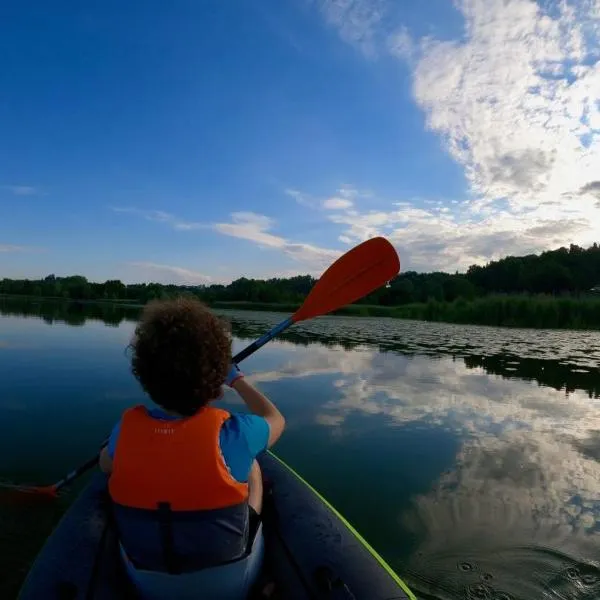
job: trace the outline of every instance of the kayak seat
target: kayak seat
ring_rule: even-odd
[[[168,573],[138,569],[129,561],[121,545],[120,552],[129,578],[141,600],[246,600],[261,572],[264,558],[264,543],[262,523],[260,523],[248,552],[241,559],[231,562],[193,572],[174,575]]]

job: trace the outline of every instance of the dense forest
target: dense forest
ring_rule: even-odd
[[[463,274],[450,274],[441,272],[421,273],[410,271],[402,273],[387,286],[362,299],[361,304],[392,306],[430,301],[449,302],[459,298],[470,299],[491,294],[529,294],[574,295],[587,294],[600,284],[600,247],[595,244],[587,249],[575,246],[522,257],[509,257],[481,266],[472,266]],[[124,285],[120,280],[109,280],[102,283],[91,282],[79,275],[64,277],[48,276],[39,280],[0,279],[0,294],[54,297],[83,300],[125,300],[138,303],[183,292],[193,293],[209,303],[220,302],[249,302],[294,304],[302,301],[316,280],[309,276],[263,280],[240,278],[227,285],[191,286],[162,285],[157,283]]]
[[[349,314],[369,315],[384,315],[432,320],[540,327],[600,327],[600,247],[596,244],[586,249],[573,245],[537,255],[518,257],[511,256],[480,266],[472,266],[464,273],[431,273],[403,272],[386,286],[379,289],[345,311]],[[285,310],[292,310],[302,302],[315,282],[310,275],[262,280],[240,278],[227,285],[183,286],[148,283],[127,285],[118,280],[108,280],[103,283],[91,282],[81,275],[63,277],[49,276],[38,280],[18,280],[3,278],[0,282],[0,294],[83,300],[97,300],[142,304],[152,299],[169,297],[181,293],[193,294],[211,305],[268,308],[285,305]]]

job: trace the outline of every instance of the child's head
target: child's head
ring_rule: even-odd
[[[132,372],[155,403],[167,410],[188,416],[193,415],[203,406],[220,395],[231,361],[231,339],[225,324],[200,302],[194,299],[184,297],[171,300],[151,302],[144,308],[141,319],[135,330],[135,335],[131,345],[133,351],[132,362]]]

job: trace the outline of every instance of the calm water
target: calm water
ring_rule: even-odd
[[[600,598],[600,333],[495,329],[381,319],[322,318],[301,326],[268,345],[244,363],[243,370],[283,409],[289,426],[275,450],[329,498],[406,579],[421,598],[511,600]],[[57,479],[74,465],[92,456],[123,409],[144,399],[128,370],[126,350],[136,316],[110,306],[69,307],[40,304],[25,306],[0,301],[0,478],[8,481],[46,483]],[[50,506],[0,503],[0,598],[12,598],[32,558],[83,482]],[[234,325],[236,351],[282,318],[277,314],[222,311]],[[229,394],[229,408],[241,408]]]

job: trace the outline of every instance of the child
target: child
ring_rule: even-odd
[[[151,302],[144,310],[132,343],[132,372],[157,407],[150,409],[140,406],[126,410],[100,455],[100,469],[110,475],[109,486],[123,557],[129,572],[140,591],[147,587],[157,590],[156,581],[168,582],[169,596],[176,597],[173,586],[197,572],[206,580],[206,568],[244,561],[259,525],[262,502],[262,479],[256,456],[274,444],[283,432],[285,421],[278,409],[246,380],[236,365],[231,365],[231,339],[223,323],[200,302],[185,297],[173,300]],[[214,407],[210,404],[221,397],[224,382],[236,391],[253,415],[232,413]]]

